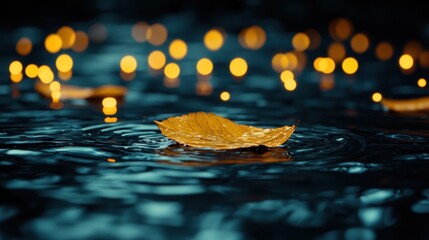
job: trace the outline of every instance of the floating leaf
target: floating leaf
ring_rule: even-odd
[[[60,92],[61,92],[61,100],[72,99],[92,99],[97,98],[112,97],[119,98],[124,96],[127,92],[127,88],[120,86],[110,85],[106,85],[94,88],[87,87],[83,87],[61,84]],[[49,84],[45,84],[39,81],[37,81],[35,85],[35,90],[44,97],[51,98],[51,91],[49,88]]]
[[[296,126],[286,126],[270,129],[256,128],[258,127],[237,124],[230,120],[211,113],[197,112],[169,118],[160,122],[155,121],[161,131],[162,134],[171,139],[176,141],[181,144],[202,148],[225,149],[232,149],[254,147],[261,146],[272,147],[276,147],[286,142],[295,130]]]
[[[391,111],[400,112],[410,112],[425,111],[429,111],[429,97],[420,97],[422,98],[404,99],[387,99],[383,98],[381,102],[382,105],[387,109]]]

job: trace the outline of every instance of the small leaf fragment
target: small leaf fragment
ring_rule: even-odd
[[[169,118],[162,121],[155,121],[163,135],[181,144],[201,148],[226,149],[232,149],[254,147],[261,146],[272,147],[276,147],[286,142],[297,127],[295,125],[269,129],[265,129],[252,126],[238,124],[226,118],[224,118],[213,113],[200,112],[196,112]]]
[[[387,99],[383,98],[380,103],[387,109],[391,111],[400,112],[414,112],[425,111],[429,111],[429,97],[419,97],[421,98],[405,99]]]

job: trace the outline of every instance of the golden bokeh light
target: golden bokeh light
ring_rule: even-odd
[[[331,58],[337,63],[341,62],[345,57],[346,55],[346,49],[344,45],[340,42],[334,42],[329,45],[327,55]]]
[[[182,59],[186,56],[188,49],[187,45],[183,40],[179,39],[176,39],[172,41],[169,46],[169,53],[172,58],[178,60]]]
[[[297,86],[297,82],[293,79],[289,79],[285,81],[284,84],[284,88],[288,91],[293,91],[295,90]]]
[[[355,58],[351,57],[347,57],[347,58],[343,60],[342,65],[342,67],[343,71],[347,74],[353,74],[357,71],[359,66],[358,62]]]
[[[331,58],[327,57],[319,57],[315,59],[313,63],[314,68],[318,71],[326,74],[330,74],[330,73],[334,72],[334,71],[336,67],[335,61]]]
[[[43,65],[39,67],[38,74],[39,79],[44,83],[47,84],[51,83],[54,79],[54,74],[50,67],[46,65]]]
[[[19,74],[10,74],[10,78],[12,82],[17,83],[21,82],[23,78],[23,76],[22,72],[17,73]]]
[[[107,97],[102,100],[102,106],[106,108],[110,108],[118,106],[117,105],[117,100],[115,98],[111,97]]]
[[[378,43],[375,49],[375,54],[378,59],[382,61],[386,61],[392,58],[394,50],[392,44],[388,42],[385,41],[383,42]]]
[[[255,50],[259,49],[265,44],[266,40],[266,35],[265,31],[262,27],[255,25],[245,28],[239,33],[239,42],[242,47],[249,49]]]
[[[104,120],[105,123],[116,123],[118,120],[118,118],[116,117],[106,117]]]
[[[76,34],[73,28],[72,28],[68,26],[62,26],[57,32],[57,33],[60,37],[62,41],[62,49],[67,49],[71,48],[74,44],[76,39]]]
[[[132,26],[131,35],[133,39],[137,42],[142,43],[146,41],[146,33],[149,27],[149,26],[147,23],[143,22],[138,22]]]
[[[15,75],[20,74],[18,73],[22,73],[23,67],[22,63],[20,61],[16,60],[12,61],[9,65],[9,70],[10,74]]]
[[[49,84],[49,88],[51,92],[60,91],[61,89],[61,85],[58,81],[54,81]]]
[[[288,70],[284,70],[286,71],[281,72],[280,77],[281,81],[284,83],[287,81],[292,79],[292,80],[294,79],[294,75],[292,71]]]
[[[45,38],[44,45],[46,50],[50,53],[56,53],[61,50],[61,49],[63,45],[61,37],[57,34],[50,34]]]
[[[382,99],[382,94],[378,92],[376,92],[372,94],[372,101],[376,102],[380,102]]]
[[[136,58],[130,55],[127,55],[123,57],[120,62],[120,69],[125,73],[131,73],[136,71],[137,67],[137,62]]]
[[[30,78],[36,78],[38,74],[38,66],[34,64],[30,64],[26,66],[25,71],[26,76]]]
[[[155,50],[150,53],[148,57],[148,63],[149,67],[155,70],[159,70],[163,68],[166,63],[166,57],[164,53],[158,50]]]
[[[332,21],[329,26],[329,32],[332,38],[340,41],[348,39],[353,33],[354,32],[354,28],[353,24],[349,19],[345,18],[337,18]]]
[[[216,51],[220,49],[223,46],[224,42],[224,35],[221,30],[217,28],[212,28],[214,29],[210,29],[204,36],[204,44],[208,50],[209,49],[211,51]]]
[[[412,68],[414,64],[414,60],[411,55],[407,54],[402,54],[404,55],[401,55],[398,62],[400,67],[405,70],[408,70]]]
[[[23,37],[19,39],[16,44],[16,50],[19,55],[24,56],[28,55],[32,50],[33,45],[31,40],[30,39],[26,37]]]
[[[310,40],[309,36],[305,33],[303,32],[299,32],[294,35],[292,39],[292,46],[298,51],[305,51],[310,45]]]
[[[229,65],[229,69],[232,75],[236,77],[240,77],[244,76],[247,72],[248,68],[247,62],[242,58],[237,57],[232,60]]]
[[[117,113],[117,107],[115,106],[113,107],[103,107],[102,110],[105,115],[113,115]]]
[[[112,163],[116,162],[116,159],[112,158],[107,158],[107,162],[111,162]]]
[[[175,79],[179,77],[180,73],[180,67],[175,63],[169,63],[165,66],[164,70],[164,74],[167,78],[171,79]]]
[[[274,55],[272,59],[272,64],[273,70],[279,73],[280,73],[284,70],[288,69],[289,65],[289,60],[286,54],[280,53],[278,53]]]
[[[356,33],[352,38],[350,42],[351,46],[352,49],[357,53],[364,53],[369,47],[370,42],[369,41],[368,37],[363,33]]]
[[[95,43],[99,44],[103,42],[107,39],[108,34],[108,30],[106,26],[104,24],[100,23],[95,23],[90,26],[88,33],[90,40]]]
[[[196,65],[197,72],[202,75],[208,75],[212,73],[213,69],[213,64],[211,60],[207,58],[203,58],[199,60]]]
[[[147,41],[152,45],[156,46],[160,46],[161,45],[167,40],[168,34],[167,30],[165,26],[159,23],[156,23],[152,25],[147,29],[146,34]]]
[[[84,52],[87,48],[89,44],[89,38],[87,34],[85,32],[81,31],[77,31],[75,32],[76,38],[74,44],[71,48],[73,51],[78,52]]]
[[[57,103],[60,101],[61,97],[61,92],[59,91],[55,91],[51,92],[51,94],[52,102]]]
[[[58,71],[58,76],[61,80],[66,81],[70,80],[73,75],[73,71],[71,70],[66,72]]]
[[[73,60],[70,55],[66,54],[60,54],[56,59],[55,65],[58,70],[58,71],[63,72],[67,72],[72,70],[73,66]]]
[[[424,88],[427,84],[427,83],[426,79],[422,78],[420,78],[419,80],[418,78],[417,84],[420,88]]]
[[[220,98],[222,101],[229,101],[231,97],[230,93],[226,91],[223,91],[222,93],[221,91]]]
[[[298,64],[298,58],[296,54],[292,52],[287,52],[289,53],[285,53],[285,57],[286,57],[288,62],[288,66],[287,69],[293,70],[297,68]]]

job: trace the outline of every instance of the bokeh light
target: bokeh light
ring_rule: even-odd
[[[335,62],[332,58],[326,57],[319,57],[314,60],[313,65],[315,69],[316,70],[323,73],[328,74],[329,74],[335,71],[336,66]]]
[[[111,97],[107,97],[103,99],[102,102],[102,106],[108,108],[116,107],[117,105],[117,100],[115,98]]]
[[[283,83],[284,83],[289,80],[293,80],[294,79],[294,75],[292,71],[288,70],[283,71],[280,75],[280,78]]]
[[[73,51],[78,52],[84,52],[87,48],[89,44],[89,38],[87,34],[85,32],[81,31],[77,31],[75,32],[76,38],[73,46],[71,47]]]
[[[51,92],[60,91],[61,89],[61,84],[57,81],[53,81],[49,84],[49,88]]]
[[[136,71],[137,67],[137,62],[136,58],[130,55],[127,55],[123,57],[120,62],[120,69],[125,73],[131,73],[135,71]]]
[[[262,27],[255,25],[245,28],[239,33],[239,42],[242,47],[249,49],[255,50],[259,49],[265,44],[266,40],[266,35],[265,31]]]
[[[11,62],[9,66],[9,70],[10,74],[15,75],[16,75],[22,72],[23,68],[23,66],[21,62],[17,60],[15,60]]]
[[[61,50],[63,44],[62,41],[61,37],[57,34],[49,34],[45,39],[44,46],[45,44],[45,49],[50,53],[56,53]]]
[[[204,44],[208,50],[209,49],[211,51],[216,51],[220,49],[223,46],[224,42],[224,35],[221,30],[217,28],[212,28],[214,29],[210,29],[204,36]]]
[[[414,60],[411,55],[407,54],[404,54],[400,56],[399,61],[399,65],[402,69],[407,70],[411,69],[412,68],[414,64]]]
[[[178,60],[183,59],[186,55],[188,50],[187,45],[183,40],[179,39],[176,39],[172,41],[169,46],[169,53],[172,58]]]
[[[221,91],[220,98],[222,101],[229,101],[231,97],[230,93],[226,91],[223,91],[222,93]]]
[[[156,46],[160,46],[161,45],[167,40],[168,34],[167,30],[165,26],[159,23],[156,23],[152,25],[147,29],[146,34],[147,41],[152,45]]]
[[[208,75],[212,73],[213,69],[213,64],[211,60],[207,58],[202,58],[197,62],[196,67],[197,72],[201,75]]]
[[[242,58],[238,58],[240,57],[236,58],[235,58],[230,62],[229,67],[231,74],[236,77],[240,77],[244,76],[247,72],[248,66],[246,61]]]
[[[354,28],[353,24],[349,19],[345,18],[337,18],[332,21],[329,26],[329,32],[332,38],[340,41],[348,39],[353,33],[354,32]]]
[[[55,66],[56,64],[57,69],[61,72],[67,72],[72,70],[73,64],[73,60],[70,55],[66,54],[60,54],[56,59]]]
[[[58,37],[59,35],[62,41],[62,49],[67,49],[71,48],[74,44],[76,39],[76,34],[73,28],[72,28],[68,26],[63,26],[57,31]]]
[[[196,85],[196,89],[195,90],[197,95],[199,95],[206,96],[211,95],[212,91],[213,91],[213,87],[210,81],[202,80],[198,81],[197,81]]]
[[[300,32],[294,35],[292,39],[292,46],[298,51],[305,51],[310,45],[310,40],[309,36],[306,33]]]
[[[417,84],[420,88],[424,88],[427,84],[427,82],[425,78],[420,78],[419,80],[418,78]]]
[[[137,42],[142,43],[146,41],[147,40],[146,35],[147,29],[148,31],[149,26],[147,23],[143,22],[137,22],[137,23],[133,25],[131,32],[132,38]]]
[[[375,102],[380,102],[382,99],[382,94],[378,92],[376,92],[372,94],[372,101]]]
[[[23,37],[19,39],[16,44],[16,50],[19,55],[24,56],[28,55],[32,50],[33,46],[32,42],[29,38],[25,37]]]
[[[347,57],[347,58],[343,60],[342,65],[342,67],[343,71],[347,74],[353,74],[357,71],[359,66],[358,62],[355,58],[351,57]]]
[[[351,48],[357,53],[364,53],[369,47],[370,42],[369,41],[368,37],[363,33],[357,33],[357,34],[353,36],[350,42]]]
[[[346,55],[346,49],[344,45],[340,42],[332,42],[328,47],[328,51],[327,55],[331,58],[337,63],[341,62],[345,57]]]
[[[280,73],[284,70],[286,70],[289,66],[289,60],[287,55],[282,53],[278,53],[274,55],[272,59],[272,64],[273,70],[279,73]]]
[[[38,72],[38,76],[41,81],[46,84],[48,84],[54,80],[54,74],[50,67],[46,65],[42,65],[41,67],[40,65]]]
[[[38,74],[38,69],[39,69],[37,65],[33,64],[30,64],[26,66],[25,71],[26,76],[30,78],[36,78]]]
[[[159,70],[163,68],[166,63],[166,58],[164,53],[158,50],[155,50],[150,53],[148,57],[148,63],[149,67],[155,70]]]
[[[22,72],[17,73],[19,74],[10,74],[10,78],[12,82],[17,83],[21,82],[23,78],[23,76]]]
[[[377,58],[382,61],[386,61],[392,58],[394,51],[392,44],[388,42],[385,41],[383,42],[378,43],[375,49],[375,53]]]
[[[180,67],[175,63],[169,63],[165,66],[164,70],[164,74],[167,78],[174,79],[178,78],[180,74]]]
[[[287,79],[284,83],[284,88],[288,91],[294,91],[297,87],[297,82],[293,79]]]

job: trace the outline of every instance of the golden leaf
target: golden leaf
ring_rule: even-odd
[[[230,120],[211,113],[197,112],[195,113],[190,113],[180,116],[172,117],[162,121],[155,121],[163,135],[181,144],[201,148],[226,149],[232,149],[262,146],[271,147],[276,147],[286,142],[297,127],[294,125],[270,129],[256,128],[258,127],[237,124]]]
[[[381,102],[382,105],[387,109],[391,111],[400,112],[412,112],[425,111],[429,111],[429,97],[420,97],[422,98],[404,99],[387,99],[383,98]]]
[[[124,96],[127,92],[127,88],[120,86],[110,85],[106,85],[94,88],[87,87],[83,87],[61,84],[60,91],[62,100],[71,99],[92,99],[97,98],[112,97],[119,98]],[[51,98],[51,91],[49,88],[49,84],[45,84],[39,81],[35,82],[35,89],[38,93],[44,97]]]

